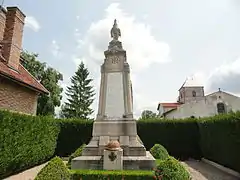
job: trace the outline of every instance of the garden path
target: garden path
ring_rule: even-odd
[[[192,177],[192,180],[237,180],[239,179],[222,171],[208,164],[201,161],[193,160],[189,160],[182,163],[186,166],[186,167],[190,173]]]

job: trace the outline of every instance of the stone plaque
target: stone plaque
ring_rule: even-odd
[[[115,72],[113,73],[108,73],[107,78],[107,84],[106,101],[106,105],[105,114],[107,117],[107,119],[117,119],[122,118],[122,117],[124,113],[124,101],[123,82],[123,77],[122,72]]]

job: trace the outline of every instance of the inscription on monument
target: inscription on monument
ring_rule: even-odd
[[[120,62],[120,58],[117,56],[111,56],[113,57],[109,57],[109,63],[114,64],[118,64]]]

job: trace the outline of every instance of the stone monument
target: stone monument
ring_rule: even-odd
[[[98,112],[97,117],[93,125],[92,139],[90,141],[83,151],[82,156],[76,158],[72,160],[72,169],[103,169],[103,158],[105,146],[111,141],[118,141],[123,151],[123,169],[152,169],[155,165],[155,160],[151,154],[146,149],[137,134],[137,130],[136,121],[133,117],[133,105],[131,84],[130,77],[130,69],[127,60],[126,51],[123,49],[122,44],[119,40],[121,32],[115,19],[113,26],[110,32],[112,39],[109,43],[108,49],[104,53],[105,57],[104,62],[101,67],[101,79],[99,99]]]

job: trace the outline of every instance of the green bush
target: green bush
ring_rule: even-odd
[[[63,162],[59,157],[54,157],[42,170],[38,173],[36,178],[34,179],[37,180],[68,180],[70,179],[70,175],[69,171]]]
[[[71,176],[72,180],[81,180],[79,179],[86,180],[122,180],[124,176],[124,180],[137,180],[135,179],[142,180],[153,180],[154,178],[154,173],[151,171],[131,171],[127,170],[121,171],[114,171],[96,170],[71,170]]]
[[[159,177],[159,179],[164,180],[188,180],[190,179],[190,175],[189,173],[181,163],[174,158],[172,157],[167,158],[169,159],[163,160],[158,162],[157,168],[155,171],[156,178],[157,177]]]
[[[202,118],[199,123],[201,138],[200,143],[204,157],[210,160],[222,165],[230,168],[239,172],[240,172],[240,116],[240,112],[232,113],[223,115],[219,115],[214,117]]]
[[[0,128],[1,126],[0,135],[0,179],[7,176],[39,164],[44,162],[48,160],[53,156],[56,146],[56,140],[59,132],[59,128],[55,122],[50,117],[30,116],[21,114],[13,113],[6,111],[0,111]]]
[[[169,155],[167,151],[163,146],[159,144],[155,144],[150,150],[150,152],[153,156],[155,159],[165,160],[166,159],[170,156]]]
[[[60,126],[60,132],[57,141],[57,146],[56,150],[55,155],[62,156],[60,157],[68,156],[72,153],[79,147],[83,144],[87,144],[90,140],[92,135],[92,129],[93,121],[91,120],[71,119],[56,119],[56,121]]]
[[[145,146],[148,150],[155,144],[161,144],[167,149],[169,154],[177,158],[183,159],[192,158],[200,159],[202,156],[199,145],[199,141],[200,137],[199,132],[197,121],[199,119],[184,119],[180,120],[178,119],[168,120],[150,119],[148,120],[141,120],[137,122],[138,133]]]
[[[82,152],[86,145],[87,144],[85,144],[81,145],[74,153],[73,152],[69,158],[67,165],[69,167],[70,167],[72,159],[74,159],[74,158],[82,155]]]

